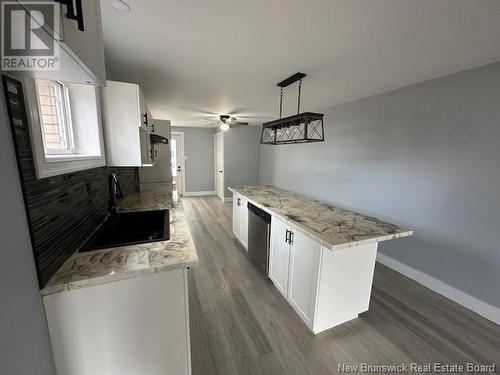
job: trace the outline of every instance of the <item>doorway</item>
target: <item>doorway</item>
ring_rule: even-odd
[[[183,195],[185,191],[185,166],[184,143],[184,132],[178,131],[171,131],[171,142],[170,146],[171,158],[171,162],[172,178],[174,185],[174,190],[177,191],[178,195]]]
[[[214,135],[214,172],[215,190],[217,197],[224,201],[224,192],[225,188],[224,183],[224,140],[223,133],[219,132]]]

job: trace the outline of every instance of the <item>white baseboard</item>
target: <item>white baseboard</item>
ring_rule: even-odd
[[[377,261],[386,266],[400,273],[422,285],[476,313],[481,316],[495,323],[500,325],[500,308],[493,306],[451,286],[427,274],[417,270],[379,252],[377,255]]]
[[[232,202],[233,201],[233,197],[225,197],[222,199],[224,203]]]
[[[192,192],[185,192],[184,191],[183,196],[187,197],[188,196],[207,196],[214,195],[217,193],[214,191],[196,191]]]

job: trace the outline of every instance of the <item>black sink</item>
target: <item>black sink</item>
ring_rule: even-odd
[[[79,252],[86,252],[99,249],[151,242],[170,240],[170,223],[168,210],[160,210],[158,211],[151,211],[124,213],[113,214],[104,222],[102,226],[83,246]]]

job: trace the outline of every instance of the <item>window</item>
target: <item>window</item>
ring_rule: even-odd
[[[88,84],[65,82],[55,80],[26,78],[23,85],[27,104],[31,140],[37,178],[43,178],[106,165],[100,112],[100,99],[98,87]]]
[[[36,86],[42,129],[44,148],[46,155],[68,155],[75,154],[75,146],[68,89],[67,85],[61,82],[41,79],[36,79]]]

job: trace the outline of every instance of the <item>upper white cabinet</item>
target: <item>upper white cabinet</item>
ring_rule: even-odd
[[[233,232],[237,239],[242,243],[246,250],[248,250],[248,206],[247,208],[248,200],[239,194],[235,193],[233,195]]]
[[[95,77],[95,82],[104,85],[106,81],[104,49],[101,20],[100,5],[100,0],[81,0],[83,17],[83,31],[78,28],[78,22],[65,16],[66,6],[61,5],[61,15],[62,15],[60,44],[89,74]]]
[[[104,48],[99,0],[73,0],[74,4],[81,3],[81,21],[68,17],[68,10],[66,5],[54,2],[59,9],[60,23],[59,30],[54,30],[52,26],[45,23],[39,25],[53,39],[58,43],[60,52],[59,61],[60,69],[55,70],[28,71],[19,73],[33,77],[70,82],[87,83],[102,86],[106,83]],[[29,13],[33,22],[39,23],[40,19],[36,18],[33,7],[36,6],[36,2],[21,2],[21,6]],[[73,11],[76,15],[78,11],[76,6]]]
[[[152,148],[150,140],[150,132],[152,127],[152,120],[138,85],[136,84],[112,81],[107,81],[106,86],[102,88],[102,110],[105,138],[107,162],[107,166],[151,166],[153,162]]]

